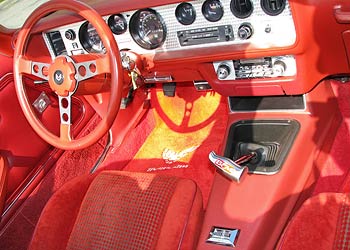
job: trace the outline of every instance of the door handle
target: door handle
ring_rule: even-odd
[[[342,6],[340,5],[338,5],[334,7],[334,15],[337,22],[341,24],[350,24],[350,11],[344,11]]]

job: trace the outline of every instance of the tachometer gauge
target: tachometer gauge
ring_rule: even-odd
[[[100,37],[99,36],[96,30],[90,23],[86,22],[81,26],[81,27],[79,31],[79,39],[85,50],[91,53],[95,52],[96,53],[105,53],[105,48]]]
[[[108,24],[114,34],[119,35],[125,33],[127,29],[127,22],[124,16],[120,14],[116,14],[111,16],[110,16],[108,20]]]
[[[160,47],[164,43],[166,36],[166,28],[163,20],[161,16],[155,11],[151,9],[144,9],[136,12],[134,14],[131,18],[130,23],[130,27],[129,27],[131,35],[135,42],[140,46],[145,49],[154,49]]]
[[[213,22],[219,21],[222,17],[224,13],[224,10],[220,0],[207,0],[203,3],[202,8],[202,12],[204,16],[208,21]]]

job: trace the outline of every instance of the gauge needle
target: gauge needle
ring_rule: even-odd
[[[144,35],[147,36],[153,31],[150,30]]]

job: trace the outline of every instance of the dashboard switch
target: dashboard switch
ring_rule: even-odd
[[[251,24],[249,23],[244,23],[239,27],[238,32],[238,37],[243,40],[246,40],[250,38],[253,34],[253,28]]]
[[[224,64],[220,64],[218,67],[217,72],[216,72],[219,79],[221,80],[225,79],[230,75],[231,71],[230,67],[228,65]]]

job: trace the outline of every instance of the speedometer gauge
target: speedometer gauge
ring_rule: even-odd
[[[145,49],[154,49],[160,47],[164,43],[166,36],[166,28],[163,20],[161,16],[155,11],[151,9],[144,9],[136,12],[131,18],[130,23],[130,27],[129,27],[131,35],[135,42],[140,46]]]
[[[95,52],[96,53],[104,53],[105,49],[101,39],[98,34],[96,30],[90,23],[86,22],[81,26],[81,27],[79,31],[79,39],[85,50],[91,53]]]

